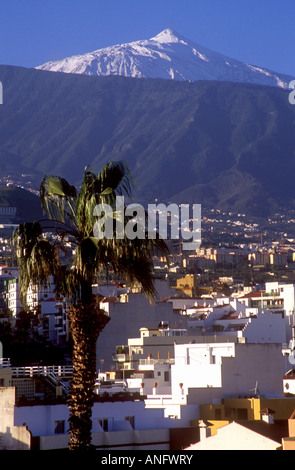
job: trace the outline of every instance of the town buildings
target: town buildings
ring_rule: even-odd
[[[53,278],[45,285],[30,285],[27,292],[26,299],[26,306],[21,302],[19,290],[19,279],[15,270],[11,268],[14,276],[11,275],[4,280],[4,290],[3,295],[6,308],[14,321],[24,309],[36,315],[33,322],[33,332],[58,345],[64,345],[68,340],[67,307],[66,301],[62,298],[58,297],[55,292],[55,286]]]
[[[66,367],[53,367],[43,366],[20,368],[13,368],[6,362],[1,360],[0,369],[0,407],[1,411],[0,428],[0,449],[15,450],[55,450],[67,448],[69,438],[68,429],[69,412],[66,400],[67,384],[71,376],[70,366]],[[181,448],[194,440],[197,435],[191,427],[185,429],[177,422],[165,417],[163,410],[154,408],[147,410],[145,404],[143,395],[124,392],[112,394],[107,393],[105,388],[103,392],[99,392],[95,397],[92,413],[92,445],[97,449],[142,450],[146,449],[161,450],[170,450],[173,442]]]
[[[101,300],[100,305],[103,310],[109,315],[110,320],[104,329],[100,334],[97,341],[97,353],[98,369],[102,363],[104,370],[110,370],[114,367],[113,358],[116,345],[127,344],[128,338],[137,336],[138,332],[141,327],[152,327],[156,326],[162,321],[167,321],[175,327],[185,327],[187,322],[185,317],[173,311],[173,305],[162,300],[170,296],[174,291],[169,287],[169,283],[165,280],[157,280],[155,284],[158,294],[158,300],[153,304],[140,292],[130,292],[117,297],[107,297]]]
[[[93,292],[100,297],[100,305],[111,320],[98,338],[97,347],[97,367],[98,379],[96,387],[97,398],[93,416],[93,443],[98,449],[113,448],[149,448],[165,450],[171,449],[172,431],[180,449],[185,445],[196,444],[202,434],[201,421],[213,423],[218,433],[224,421],[229,425],[246,417],[251,422],[251,413],[245,404],[252,400],[275,400],[269,408],[276,410],[277,421],[283,419],[286,423],[295,408],[292,363],[294,356],[292,325],[294,309],[294,284],[281,282],[267,283],[257,288],[253,285],[247,289],[237,288],[228,275],[219,281],[232,286],[231,296],[212,289],[208,295],[198,295],[199,275],[184,274],[175,285],[176,289],[171,289],[167,280],[157,280],[158,300],[152,306],[139,290],[132,290],[123,285],[93,286]],[[8,375],[9,366],[3,368],[1,378],[2,408],[6,411],[1,430],[2,446],[48,449],[65,448],[68,440],[67,428],[68,410],[64,398],[67,382],[62,375],[54,382],[54,374],[39,373],[39,377]],[[28,303],[37,316],[39,334],[58,344],[65,340],[67,333],[66,305],[58,305],[53,284],[46,289],[29,289]],[[288,434],[285,429],[281,436],[281,441],[256,438],[263,446],[277,448]],[[17,283],[13,278],[7,281],[9,300],[17,301]],[[277,403],[287,403],[288,413],[281,419]],[[231,427],[241,438],[249,432],[249,428]],[[186,436],[184,440],[176,438],[178,432]],[[206,436],[214,427],[206,425]],[[18,314],[16,302],[14,316]],[[47,383],[50,374],[51,385]]]

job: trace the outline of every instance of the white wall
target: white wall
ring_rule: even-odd
[[[23,422],[17,425],[14,421],[15,389],[14,387],[0,387],[0,450],[29,450],[31,443],[31,434]]]
[[[125,420],[125,416],[134,416],[135,424],[135,429],[156,429],[173,427],[176,421],[164,418],[164,411],[161,409],[145,409],[145,405],[143,401],[131,401],[129,402],[111,402],[95,403],[92,411],[93,432],[97,432],[102,431],[98,420],[108,418],[110,425],[109,431],[116,431],[130,429],[129,422]],[[65,420],[65,431],[68,430],[69,409],[65,403],[60,405],[43,405],[14,407],[15,420],[14,421],[16,426],[26,424],[31,432],[33,436],[43,436],[54,435],[55,420]]]
[[[287,340],[286,335],[285,320],[278,314],[273,314],[264,312],[266,313],[261,313],[255,318],[249,318],[248,323],[244,330],[243,335],[247,340],[247,342],[263,343],[265,342],[285,344]]]
[[[202,344],[175,345],[175,363],[172,367],[172,394],[179,390],[179,383],[182,383],[186,394],[189,390],[190,401],[202,403],[206,400],[206,389],[215,399],[228,397],[247,396],[253,394],[257,381],[260,393],[269,398],[283,397],[283,389],[284,361],[280,344],[266,344],[214,343]],[[208,394],[206,403],[211,402]]]
[[[172,384],[172,394],[179,392],[179,384],[183,382],[183,388],[186,395],[189,388],[198,388],[215,387],[219,388],[222,386],[221,375],[222,357],[228,356],[231,357],[235,354],[235,343],[206,343],[202,344],[179,344],[175,345],[175,364],[171,366]]]
[[[126,303],[111,303],[109,313],[111,319],[99,336],[97,342],[96,352],[97,354],[97,369],[100,369],[100,360],[104,359],[104,370],[110,370],[112,366],[115,366],[112,357],[116,350],[116,345],[128,345],[128,338],[134,338],[138,337],[140,328],[147,327],[157,327],[161,321],[169,321],[171,327],[186,327],[187,323],[186,317],[173,312],[172,303],[168,302],[159,302],[155,304],[150,304],[148,300],[144,295],[138,294],[132,294],[128,296],[129,301]]]

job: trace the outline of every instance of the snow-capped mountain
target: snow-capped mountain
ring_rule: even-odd
[[[48,62],[35,68],[38,69],[67,73],[103,76],[108,75],[118,75],[141,78],[157,78],[192,81],[201,80],[214,80],[249,83],[285,88],[289,88],[289,82],[294,78],[256,66],[248,64],[232,59],[192,42],[170,29],[165,30],[148,40],[142,40],[124,44],[112,46],[81,55],[77,55],[57,61]]]

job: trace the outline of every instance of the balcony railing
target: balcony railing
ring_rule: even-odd
[[[40,375],[49,376],[53,374],[58,377],[71,378],[73,373],[73,369],[72,365],[56,365],[52,366],[35,366],[13,367],[12,370],[12,378],[23,377],[32,377]]]
[[[185,394],[173,395],[162,395],[158,394],[160,395],[148,395],[146,401],[145,400],[146,406],[147,408],[156,406],[171,405],[183,405],[187,404],[187,397]]]
[[[149,359],[139,359],[139,365],[143,365],[142,366],[146,365],[163,364],[173,364],[175,363],[175,359],[174,358],[166,359],[157,359],[151,358]]]
[[[10,368],[11,366],[10,359],[6,358],[0,358],[0,368]]]
[[[121,354],[113,354],[112,357],[113,361],[118,362],[128,362],[130,361],[130,357],[129,354],[119,353]]]
[[[281,293],[278,291],[275,291],[271,292],[265,292],[262,294],[262,298],[267,297],[281,297]]]

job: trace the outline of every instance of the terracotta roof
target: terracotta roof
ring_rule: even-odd
[[[222,308],[226,306],[227,306],[231,305],[228,303],[226,304],[224,304],[214,305],[214,308]],[[234,311],[233,309],[232,311]]]
[[[238,299],[247,298],[257,297],[261,297],[262,294],[265,293],[265,290],[261,290],[259,291],[251,292],[247,294],[246,294],[243,296],[238,298]]]
[[[162,298],[163,303],[164,301],[175,300],[183,300],[181,299],[188,300],[199,300],[202,298],[200,297],[183,296],[171,296],[167,297],[166,296],[163,300]]]
[[[105,297],[100,301],[105,303],[110,302],[108,303],[117,302],[119,299],[117,297]]]
[[[221,316],[221,320],[234,319],[239,319],[239,314],[234,312],[232,313],[227,314],[222,317]]]

